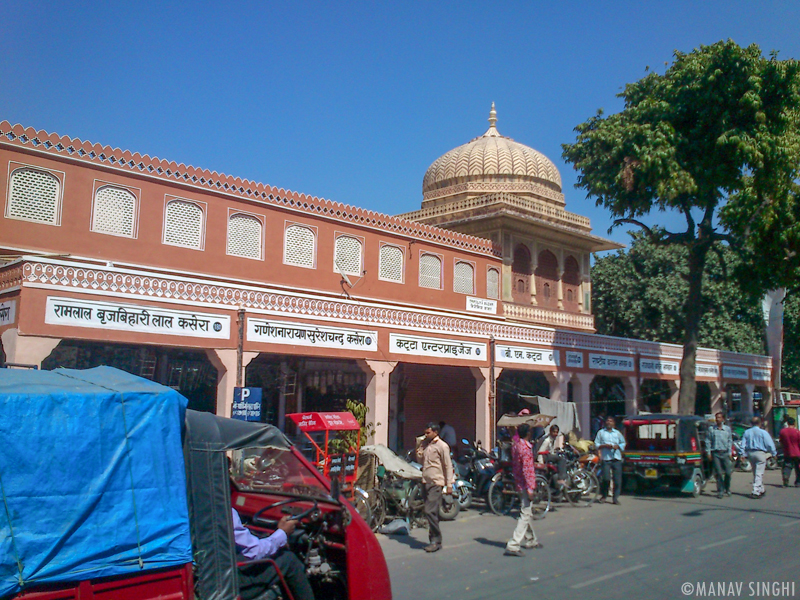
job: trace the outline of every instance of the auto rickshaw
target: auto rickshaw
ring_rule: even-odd
[[[623,422],[626,445],[623,455],[623,475],[626,488],[630,491],[667,486],[696,497],[701,494],[712,471],[712,463],[707,459],[704,447],[708,421],[698,416],[665,414],[627,416]]]

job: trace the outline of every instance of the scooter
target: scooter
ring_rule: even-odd
[[[462,444],[467,447],[455,463],[455,467],[459,475],[472,486],[473,498],[486,498],[493,478],[497,471],[497,461],[487,451],[482,448],[480,441],[473,443],[466,439],[461,439]]]

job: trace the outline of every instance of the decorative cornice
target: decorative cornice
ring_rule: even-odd
[[[553,190],[542,184],[534,182],[496,182],[474,181],[472,182],[465,182],[438,189],[428,191],[423,194],[423,201],[429,201],[468,192],[512,192],[533,193],[561,204],[565,204],[564,194]]]
[[[241,307],[282,315],[433,332],[519,342],[582,350],[680,359],[683,353],[680,346],[504,322],[497,318],[457,316],[441,311],[423,311],[331,298],[317,297],[211,280],[179,278],[133,271],[121,272],[93,265],[70,265],[61,260],[27,259],[0,267],[0,290],[20,285],[55,287],[76,293],[117,294],[143,300],[213,304],[233,311]],[[725,352],[700,348],[696,359],[701,362],[736,364],[771,369],[771,357]]]
[[[86,141],[17,125],[2,120],[0,124],[0,144],[25,148],[69,159],[122,170],[200,189],[239,197],[283,208],[288,208],[347,223],[383,230],[394,234],[417,238],[458,249],[491,256],[500,256],[500,251],[488,240],[467,235],[340,203],[276,188],[252,181],[172,162]]]

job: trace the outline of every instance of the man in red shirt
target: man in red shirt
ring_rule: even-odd
[[[521,548],[541,548],[542,544],[538,542],[533,526],[533,516],[531,502],[534,496],[536,486],[535,471],[531,441],[532,428],[527,424],[522,424],[517,429],[518,438],[515,438],[512,448],[512,471],[515,483],[521,502],[521,509],[519,518],[511,539],[507,543],[504,554],[508,556],[515,556],[520,557],[524,555]]]
[[[793,468],[795,472],[795,486],[800,488],[800,431],[796,427],[795,418],[789,417],[786,420],[786,426],[780,431],[779,438],[784,457],[784,465],[782,473],[784,487],[788,487],[791,472]]]

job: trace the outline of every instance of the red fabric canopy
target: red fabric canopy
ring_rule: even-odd
[[[304,432],[325,431],[335,431],[358,430],[362,428],[351,412],[305,412],[285,415],[289,418],[297,425],[300,430]]]

